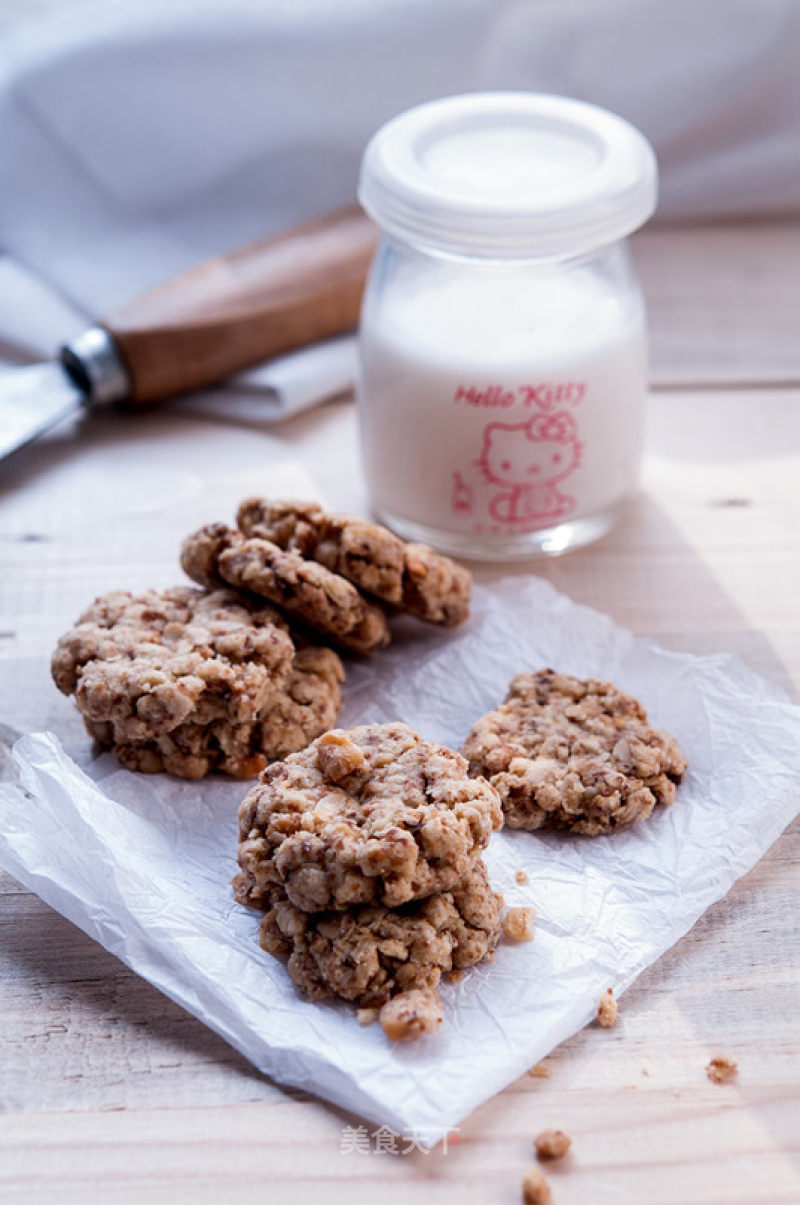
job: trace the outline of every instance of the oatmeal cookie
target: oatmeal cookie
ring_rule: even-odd
[[[53,679],[64,694],[74,694],[83,718],[110,737],[113,743],[143,742],[168,733],[187,721],[205,726],[219,720],[235,725],[255,720],[275,693],[289,680],[295,647],[283,620],[273,608],[251,606],[231,591],[203,591],[186,586],[162,591],[148,591],[138,596],[119,591],[100,597],[82,614],[76,626],[59,640],[51,664]]]
[[[424,620],[454,627],[468,618],[472,577],[467,569],[424,545],[406,543],[384,527],[359,518],[328,514],[316,504],[307,502],[273,501],[251,498],[241,504],[236,518],[244,535],[270,540],[282,548],[296,551],[346,578],[361,589]]]
[[[271,694],[263,711],[251,722],[233,723],[223,719],[208,723],[185,721],[168,733],[144,742],[117,742],[110,725],[86,720],[88,730],[100,743],[111,746],[119,761],[128,769],[146,773],[165,772],[189,779],[200,779],[216,770],[240,778],[254,778],[270,762],[302,748],[334,723],[341,704],[340,684],[344,676],[341,661],[331,649],[307,647],[297,651],[285,686]]]
[[[347,650],[368,655],[385,646],[390,639],[386,616],[378,606],[366,601],[351,582],[314,561],[306,561],[297,551],[287,551],[265,539],[244,537],[241,533],[222,524],[209,524],[184,540],[181,556],[182,567],[192,579],[206,586],[220,582],[268,600]]]
[[[513,679],[505,703],[475,722],[462,751],[469,761],[471,774],[485,776],[499,792],[508,826],[533,830],[544,826],[592,836],[620,829],[649,816],[656,804],[667,806],[673,802],[677,785],[682,779],[688,765],[675,739],[649,726],[643,705],[610,683],[593,679],[584,681],[547,669],[534,673],[522,673]]]
[[[379,1007],[396,994],[418,989],[436,989],[443,972],[470,967],[481,961],[498,944],[501,898],[492,891],[481,859],[455,888],[393,909],[382,906],[357,907],[337,912],[309,913],[301,911],[285,897],[276,901],[261,922],[260,941],[263,948],[277,957],[288,957],[289,975],[307,998],[319,1000],[334,996],[357,1003],[362,1008]]]
[[[502,813],[496,791],[482,779],[470,779],[462,756],[440,745],[425,742],[408,726],[398,722],[329,731],[303,750],[264,770],[260,783],[249,792],[239,809],[239,838],[240,892],[253,904],[275,884],[283,884],[289,900],[302,911],[315,912],[377,902],[392,907],[454,887],[470,870],[495,829],[502,825]]]

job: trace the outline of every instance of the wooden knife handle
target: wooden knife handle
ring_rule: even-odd
[[[130,401],[146,403],[212,384],[245,367],[355,327],[369,264],[379,238],[376,228],[357,206],[310,222],[205,263],[170,280],[109,315],[101,325],[110,333],[125,363],[132,385]]]

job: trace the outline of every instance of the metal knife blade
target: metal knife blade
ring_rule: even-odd
[[[85,394],[70,378],[60,363],[52,362],[21,368],[7,369],[0,374],[0,459],[29,442],[67,417],[80,411],[85,405]]]

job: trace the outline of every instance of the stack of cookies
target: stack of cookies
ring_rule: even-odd
[[[461,623],[469,613],[471,576],[462,566],[422,545],[407,544],[385,528],[357,518],[329,515],[314,503],[275,502],[249,498],[238,509],[236,529],[218,523],[205,526],[184,541],[181,560],[187,575],[205,588],[232,587],[280,607],[290,619],[348,652],[370,655],[386,645],[390,638],[386,608],[402,609],[425,621],[450,627]]]
[[[340,709],[344,667],[336,650],[368,656],[388,644],[390,634],[387,612],[401,608],[428,622],[451,627],[468,616],[471,580],[465,568],[421,545],[407,544],[384,528],[359,519],[329,515],[315,504],[249,499],[239,509],[236,528],[212,523],[185,539],[181,564],[200,588],[180,587],[137,595],[116,591],[96,599],[58,644],[51,666],[58,689],[74,695],[89,733],[114,752],[125,767],[144,772],[165,771],[194,780],[217,770],[243,778],[256,776],[267,764],[301,748],[333,724]]]
[[[425,742],[407,725],[397,722],[330,731],[284,761],[270,765],[245,798],[239,810],[239,873],[233,881],[237,901],[263,911],[259,941],[270,954],[288,958],[288,973],[308,999],[338,997],[358,1005],[361,1020],[379,1017],[392,1040],[406,1040],[433,1030],[442,1018],[436,989],[443,973],[470,967],[490,956],[499,938],[501,898],[491,890],[481,854],[503,817],[495,789],[482,777],[469,778],[466,759],[443,746]]]

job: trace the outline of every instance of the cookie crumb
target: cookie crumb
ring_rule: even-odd
[[[454,970],[449,972],[447,976],[447,981],[450,983],[457,983],[461,981],[463,977],[463,972],[459,970]]]
[[[529,1077],[536,1078],[549,1078],[551,1074],[550,1068],[542,1063],[538,1063],[530,1068],[527,1073]]]
[[[706,1066],[705,1069],[709,1079],[713,1082],[719,1084],[725,1083],[735,1076],[738,1070],[738,1064],[731,1057],[721,1054],[715,1054]]]
[[[379,1010],[375,1008],[360,1008],[356,1013],[358,1024],[363,1027],[367,1026],[375,1022],[378,1018],[379,1014]]]
[[[528,883],[528,874],[522,869],[518,869],[515,873],[515,879],[518,884],[523,885]]]
[[[641,1072],[642,1076],[647,1077],[649,1077],[649,1070],[647,1067],[643,1067]]]
[[[613,1026],[617,1018],[618,1008],[617,1003],[613,996],[613,989],[609,988],[601,997],[598,1006],[597,1015],[600,1026],[608,1028]]]
[[[436,992],[429,989],[416,989],[396,996],[387,1002],[380,1010],[380,1021],[386,1035],[391,1041],[402,1042],[414,1040],[422,1035],[434,1032],[441,1023],[442,1017],[441,1003]]]
[[[529,907],[515,907],[509,909],[501,923],[502,932],[505,938],[517,942],[527,942],[533,940],[533,932],[534,910]]]
[[[550,1205],[551,1199],[551,1190],[545,1177],[539,1170],[534,1168],[525,1177],[522,1183],[522,1196],[524,1205]]]
[[[553,1160],[561,1158],[566,1154],[571,1145],[571,1138],[559,1129],[548,1129],[536,1136],[533,1143],[537,1157],[541,1160]]]

